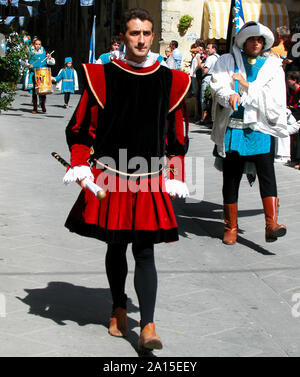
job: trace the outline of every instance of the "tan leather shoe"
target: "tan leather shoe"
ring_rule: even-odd
[[[128,331],[127,320],[127,313],[126,309],[119,307],[117,307],[112,313],[110,319],[110,323],[108,331],[110,335],[118,337],[125,337],[128,335],[129,329]]]
[[[148,323],[143,329],[140,334],[140,336],[138,342],[138,347],[140,350],[145,349],[149,350],[158,349],[162,349],[163,346],[160,338],[157,336],[154,323]]]

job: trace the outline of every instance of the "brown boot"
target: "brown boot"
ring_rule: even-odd
[[[238,229],[237,220],[237,203],[229,204],[225,204],[224,202],[224,220],[226,224],[224,228],[224,232],[223,243],[228,245],[232,245],[236,243],[237,233]]]
[[[118,337],[125,337],[128,335],[127,318],[127,313],[126,309],[119,307],[117,307],[112,313],[110,318],[110,322],[109,329],[108,331],[110,335]]]
[[[37,114],[38,110],[37,105],[37,98],[33,98],[32,103],[33,103],[33,107],[32,114]]]
[[[145,349],[149,350],[158,349],[162,349],[162,344],[161,339],[157,336],[154,323],[148,323],[143,329],[140,334],[140,336],[138,342],[138,347],[140,350]]]
[[[287,229],[285,225],[283,225],[277,224],[278,205],[279,199],[276,197],[267,197],[263,199],[262,198],[264,210],[266,223],[265,232],[265,236],[266,242],[273,242],[277,240],[277,237],[281,237],[285,235],[287,231]]]

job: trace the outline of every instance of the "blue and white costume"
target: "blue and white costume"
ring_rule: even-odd
[[[67,108],[70,98],[71,93],[73,93],[79,89],[78,82],[78,76],[76,71],[72,66],[68,67],[68,63],[72,63],[72,58],[70,57],[66,57],[65,60],[65,65],[63,69],[61,69],[56,77],[52,77],[52,80],[59,83],[56,86],[57,89],[61,91],[62,94],[64,94],[64,108]]]
[[[61,91],[62,95],[64,93],[73,93],[77,90],[79,89],[78,82],[78,76],[76,71],[74,68],[70,68],[66,67],[66,68],[61,69],[56,77],[54,77],[54,78],[57,83],[56,88]]]
[[[34,69],[38,68],[45,67],[48,65],[54,65],[55,63],[55,59],[51,57],[50,60],[46,58],[47,54],[43,46],[41,46],[39,50],[37,50],[33,47],[29,49],[29,58],[27,64],[27,66],[31,65],[33,66],[29,69],[29,73],[25,79],[25,89],[32,93],[35,85],[34,80]]]

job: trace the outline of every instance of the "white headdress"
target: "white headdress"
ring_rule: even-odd
[[[263,46],[262,52],[264,52],[268,50],[273,46],[274,40],[274,36],[271,30],[267,27],[262,24],[259,23],[254,21],[250,21],[246,23],[242,26],[242,27],[237,34],[235,38],[235,43],[239,49],[243,49],[244,44],[248,38],[256,36],[260,36],[264,37],[265,41],[264,48]]]

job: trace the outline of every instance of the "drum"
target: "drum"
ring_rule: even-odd
[[[53,90],[51,78],[51,69],[48,67],[40,67],[42,68],[38,68],[34,69],[35,75],[35,86],[36,94],[41,95],[52,94]]]

